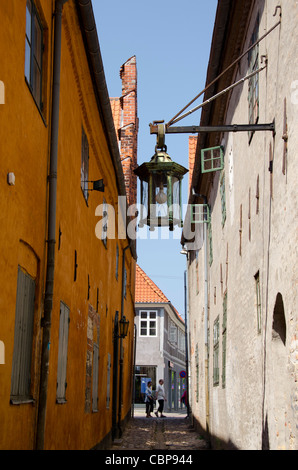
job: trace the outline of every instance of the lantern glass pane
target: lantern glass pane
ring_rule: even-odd
[[[172,186],[173,196],[173,218],[176,219],[180,220],[180,181],[178,178],[174,177],[172,179],[173,188]]]
[[[141,204],[147,208],[148,204],[148,182],[144,181],[141,181]]]
[[[153,175],[154,200],[151,202],[162,205],[166,203],[167,201],[167,180],[166,176],[162,173],[158,172]]]

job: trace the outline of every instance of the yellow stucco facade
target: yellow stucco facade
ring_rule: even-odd
[[[63,6],[62,17],[60,95],[57,184],[54,286],[51,325],[50,352],[44,442],[44,449],[89,449],[101,444],[111,436],[113,416],[119,422],[119,391],[122,387],[121,421],[130,413],[132,386],[135,265],[135,251],[133,245],[122,254],[131,241],[126,238],[118,239],[117,218],[115,225],[115,239],[100,240],[95,233],[95,226],[101,218],[95,215],[97,207],[105,202],[115,208],[116,218],[118,214],[118,197],[121,193],[121,175],[115,161],[120,155],[113,156],[106,121],[101,111],[83,35],[77,2],[70,0]],[[4,365],[0,363],[0,449],[36,449],[39,408],[44,301],[47,261],[47,238],[49,207],[48,181],[51,149],[51,123],[54,55],[55,1],[35,0],[30,3],[42,27],[44,47],[42,57],[42,107],[37,101],[25,75],[25,51],[27,14],[26,19],[26,0],[0,1],[0,54],[1,60],[0,79],[5,88],[5,104],[0,104],[0,221],[0,286],[0,341],[5,353]],[[19,270],[29,279],[35,282],[29,394],[27,398],[12,399],[12,371],[15,364],[16,312]],[[66,345],[66,373],[65,400],[57,400],[57,372],[59,368],[59,341],[61,334],[61,306],[66,306],[69,313],[68,334]],[[88,181],[103,179],[105,187],[104,192],[92,191],[84,193],[81,187],[82,161],[82,132],[87,138],[89,149]],[[115,313],[124,314],[129,323],[128,334],[125,339],[114,339]],[[123,376],[119,377],[119,360],[123,357]],[[117,391],[113,390],[113,378],[118,375]],[[119,356],[115,358],[115,341],[119,342]],[[125,265],[125,285],[122,281],[123,258]],[[113,408],[113,393],[117,404],[117,409]],[[94,401],[94,393],[98,393],[97,405]],[[11,172],[15,179],[7,180]],[[98,358],[98,369],[94,363]]]

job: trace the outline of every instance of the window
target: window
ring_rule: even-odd
[[[88,189],[89,164],[89,145],[87,137],[83,128],[82,129],[82,138],[81,159],[81,187],[86,203],[88,203],[88,198],[89,194]]]
[[[157,311],[140,311],[140,336],[148,336],[152,337],[157,336]]]
[[[259,117],[259,74],[257,73],[249,79],[248,86],[248,93],[249,115],[249,124],[257,124]],[[259,57],[259,45],[257,45],[248,53],[248,65],[249,73],[252,73],[258,69]],[[254,44],[258,40],[259,32],[259,17],[258,15],[250,43],[250,46]],[[254,132],[250,132],[249,135],[250,141]]]
[[[185,336],[184,332],[180,329],[178,329],[178,349],[183,352],[185,352]]]
[[[207,148],[201,150],[201,173],[205,173],[222,170],[224,165],[223,147],[219,146],[217,147]]]
[[[11,403],[24,403],[33,400],[30,393],[31,383],[31,372],[32,350],[33,337],[34,317],[35,283],[33,279],[18,266],[17,293],[15,319],[14,346],[12,367],[11,388]]]
[[[209,249],[209,264],[211,267],[213,260],[213,248],[212,235],[212,231],[211,220],[210,223],[208,225],[208,231]]]
[[[67,373],[67,364],[68,342],[68,337],[70,316],[70,312],[69,307],[62,302],[60,302],[60,312],[59,335],[58,358],[57,383],[56,402],[61,404],[62,403],[66,403]]]
[[[224,171],[221,172],[220,181],[220,190],[221,200],[222,218],[222,227],[224,227],[226,218],[226,203],[225,184],[225,175]]]
[[[259,271],[254,275],[255,279],[256,297],[256,301],[257,321],[257,329],[259,335],[261,332],[261,301],[260,282]]]
[[[191,223],[202,224],[210,221],[210,209],[208,205],[209,204],[192,204],[191,207]]]
[[[177,326],[172,322],[170,322],[169,335],[169,341],[172,343],[177,344],[177,342],[178,336],[177,338],[178,333]]]
[[[219,318],[218,316],[214,323],[213,334],[213,385],[215,386],[219,384]]]
[[[32,0],[27,0],[26,11],[26,27],[25,50],[25,78],[37,105],[41,111],[43,106],[42,101],[42,62],[44,45],[43,44],[43,38],[44,34],[42,25],[35,6]]]

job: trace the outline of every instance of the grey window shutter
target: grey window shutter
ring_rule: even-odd
[[[69,326],[70,316],[70,312],[69,307],[62,302],[60,302],[60,313],[59,336],[58,362],[57,379],[57,392],[56,399],[57,403],[62,403],[66,401],[67,373],[67,364],[68,342]]]
[[[11,402],[25,401],[30,399],[31,371],[32,351],[34,316],[35,284],[34,280],[19,267],[18,270],[17,293],[16,303],[15,320],[14,349],[13,355],[11,389]]]

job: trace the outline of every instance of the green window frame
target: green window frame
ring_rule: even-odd
[[[213,245],[212,234],[212,230],[211,219],[210,222],[208,225],[208,233],[209,251],[209,265],[211,266],[213,262]]]
[[[201,150],[201,171],[202,173],[206,173],[223,170],[224,165],[224,154],[223,147],[221,146],[217,146],[215,147],[207,148]]]
[[[257,73],[250,78],[248,82],[248,106],[249,120],[249,124],[256,124],[259,119],[259,74]],[[248,53],[248,66],[249,74],[257,70],[259,66],[259,43]],[[259,35],[259,16],[258,14],[256,21],[253,33],[250,42],[250,46],[255,43],[258,39]],[[251,140],[254,132],[249,132],[249,139]]]
[[[44,41],[44,30],[35,5],[32,0],[27,0],[26,7],[26,23],[25,46],[25,79],[28,86],[38,107],[41,111],[43,110],[42,93],[42,78],[43,63]]]
[[[220,192],[221,200],[222,218],[222,227],[224,227],[226,219],[226,201],[225,182],[225,174],[224,170],[222,170],[220,178]]]
[[[210,219],[210,209],[208,204],[192,204],[191,207],[191,223],[198,224],[209,223]]]

